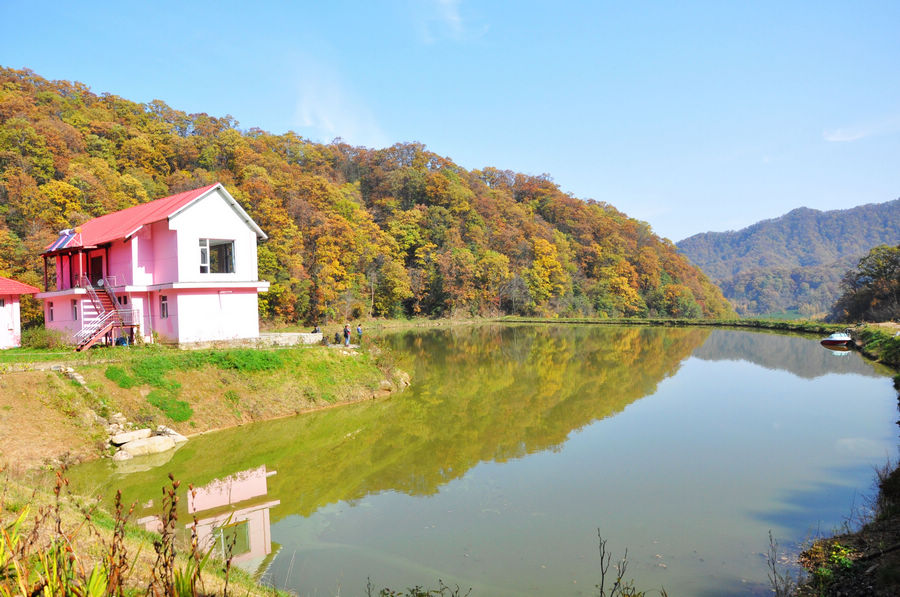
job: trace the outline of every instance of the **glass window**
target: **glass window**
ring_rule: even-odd
[[[74,320],[78,320],[78,303],[75,299],[71,301],[72,313],[72,319]]]
[[[5,306],[5,300],[4,298],[0,298],[0,308],[6,307]]]
[[[234,240],[199,239],[200,257],[200,273],[234,273]]]
[[[160,295],[160,318],[164,319],[169,317],[167,295]]]
[[[51,301],[52,302],[48,302],[48,318],[51,323],[54,319],[54,315],[53,302]]]

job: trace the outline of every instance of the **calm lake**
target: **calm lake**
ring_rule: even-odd
[[[593,595],[599,579],[598,530],[616,559],[628,551],[628,575],[641,590],[666,589],[670,595],[769,595],[765,558],[769,529],[782,546],[793,547],[841,525],[873,495],[874,469],[897,456],[897,396],[888,373],[852,352],[838,355],[822,348],[815,337],[698,328],[521,325],[484,325],[397,332],[385,337],[414,381],[408,390],[394,397],[196,437],[162,461],[137,459],[119,466],[105,460],[71,470],[75,488],[111,495],[116,487],[143,506],[138,516],[151,528],[168,472],[199,490],[183,500],[185,525],[196,515],[203,537],[234,537],[239,565],[262,575],[265,582],[306,596],[364,595],[368,577],[379,588],[446,583],[472,589],[472,596]]]

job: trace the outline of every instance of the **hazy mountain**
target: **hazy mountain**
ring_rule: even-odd
[[[678,249],[717,283],[741,315],[755,315],[792,310],[808,315],[827,311],[840,293],[840,282],[842,275],[875,245],[900,243],[900,199],[884,203],[864,205],[845,210],[822,211],[806,208],[798,208],[781,217],[763,221],[738,231],[701,233],[677,242]]]

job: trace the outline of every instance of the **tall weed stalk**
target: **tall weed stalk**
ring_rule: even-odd
[[[8,477],[0,497],[0,597],[27,596],[58,597],[119,597],[142,594],[135,590],[137,580],[131,578],[141,551],[132,556],[128,553],[126,537],[129,533],[129,520],[134,511],[134,504],[127,508],[123,504],[121,492],[117,492],[113,506],[111,535],[100,531],[95,523],[99,515],[99,499],[85,506],[67,492],[68,481],[63,469],[57,472],[55,484],[48,504],[34,510],[28,505],[21,506],[10,498]],[[203,572],[211,556],[212,549],[202,550],[198,542],[196,517],[191,528],[191,540],[187,553],[179,554],[176,545],[177,512],[179,483],[170,475],[171,484],[163,489],[163,506],[160,519],[162,532],[154,542],[156,560],[149,573],[150,580],[143,594],[157,597],[192,597],[214,594],[204,588]],[[101,556],[90,558],[84,546],[91,537],[101,544]],[[225,564],[225,588],[221,594],[228,595],[228,578],[231,567],[229,558]],[[29,501],[36,502],[37,491]]]

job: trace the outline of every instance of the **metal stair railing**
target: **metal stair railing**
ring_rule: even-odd
[[[102,286],[116,311],[121,313],[123,309],[113,288],[117,283],[117,276],[102,277]]]
[[[89,278],[84,274],[76,279],[76,286],[85,289],[94,307],[98,314],[105,312],[105,311],[98,295],[92,285]]]
[[[136,325],[135,322],[140,320],[139,310],[132,309],[122,310],[108,311],[99,317],[92,320],[84,325],[80,331],[75,334],[74,339],[77,347],[81,347],[90,342],[98,335],[107,332],[111,328],[119,326],[127,326]]]
[[[102,316],[84,324],[79,332],[76,333],[74,338],[77,346],[80,346],[91,339],[92,337],[112,323],[118,320],[118,313],[114,311],[105,312]]]

